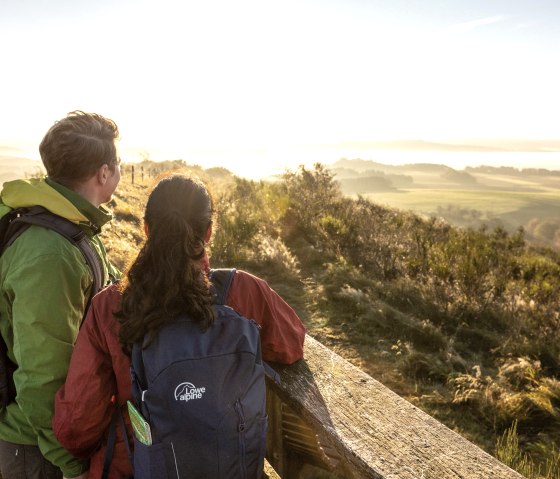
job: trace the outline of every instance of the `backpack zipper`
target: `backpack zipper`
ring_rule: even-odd
[[[173,442],[170,442],[173,455],[174,461],[177,477],[177,479],[180,479],[179,471],[177,461],[174,447]]]
[[[234,408],[237,413],[239,421],[238,426],[239,449],[240,455],[240,460],[241,478],[247,479],[246,459],[245,428],[246,427],[244,415],[242,407],[239,399],[237,399],[234,404]]]
[[[262,329],[261,325],[254,320],[249,318],[248,320],[256,326],[260,333],[261,328]]]

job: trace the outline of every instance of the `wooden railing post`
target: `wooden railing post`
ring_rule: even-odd
[[[342,478],[401,479],[524,479],[522,476],[399,396],[312,338],[307,336],[305,342],[305,359],[291,366],[277,368],[281,377],[281,383],[268,382],[268,399],[270,422],[267,459],[283,479],[297,479],[301,461],[335,472]],[[296,463],[290,465],[292,458],[297,458]]]
[[[270,451],[267,458],[270,463],[280,477],[284,478],[287,472],[286,454],[284,449],[282,423],[282,403],[277,395],[268,393],[267,396],[267,412],[269,420],[269,432],[267,438],[267,451]]]

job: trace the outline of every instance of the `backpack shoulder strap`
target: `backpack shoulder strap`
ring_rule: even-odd
[[[37,225],[57,232],[75,245],[82,253],[93,275],[93,285],[84,312],[84,319],[92,298],[104,285],[103,269],[99,257],[88,240],[83,230],[77,225],[64,218],[54,214],[39,205],[29,208],[21,208],[13,209],[0,219],[0,255],[22,234],[32,225]],[[7,357],[7,347],[4,338],[0,336],[0,408],[4,408],[14,400],[16,393],[12,375],[17,366]]]
[[[142,350],[142,343],[134,343],[132,348],[130,360],[131,364],[130,373],[131,371],[131,390],[133,401],[143,416],[149,421],[150,417],[149,413],[145,408],[144,401],[144,393],[147,387],[147,382]]]
[[[134,465],[133,454],[129,440],[125,423],[121,407],[115,397],[114,398],[115,411],[112,416],[107,436],[107,440],[102,472],[101,479],[107,479],[109,474],[110,467],[113,457],[117,437],[116,428],[120,427],[127,453],[132,469],[134,469]]]
[[[209,278],[215,291],[215,304],[220,305],[226,305],[227,295],[234,276],[236,272],[236,268],[227,269],[211,269],[210,271]],[[279,385],[281,380],[279,375],[267,362],[262,361],[266,375]],[[253,320],[251,320],[260,331],[261,326]]]
[[[220,305],[225,305],[227,300],[227,295],[237,269],[233,268],[229,269],[223,268],[221,269],[211,269],[209,274],[209,278],[211,283],[214,290],[215,298],[215,304]]]
[[[101,265],[99,257],[88,240],[85,233],[79,226],[64,218],[51,212],[40,206],[35,206],[30,208],[24,208],[13,210],[7,215],[11,215],[11,222],[8,218],[6,221],[10,221],[1,241],[1,250],[2,252],[9,246],[26,230],[32,225],[40,226],[57,232],[75,245],[82,253],[86,261],[92,272],[93,278],[92,296],[100,290],[104,286],[103,276],[103,269]]]

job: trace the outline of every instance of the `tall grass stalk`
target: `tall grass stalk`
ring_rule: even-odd
[[[496,457],[502,462],[526,477],[528,479],[560,479],[560,452],[555,450],[554,445],[544,465],[544,472],[542,472],[542,466],[535,464],[529,455],[520,451],[519,444],[519,440],[517,430],[517,420],[515,420],[510,428],[506,429],[501,437],[497,439],[496,448]]]

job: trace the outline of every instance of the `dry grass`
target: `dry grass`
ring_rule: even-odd
[[[136,253],[144,238],[143,227],[143,213],[149,190],[147,185],[139,184],[132,185],[125,177],[121,182],[111,202],[107,205],[113,214],[113,221],[102,231],[102,239],[112,262],[122,271],[132,256]]]
[[[112,262],[123,272],[129,261],[134,258],[144,239],[143,220],[144,210],[150,191],[161,177],[174,173],[182,173],[195,175],[208,182],[214,187],[222,188],[228,180],[222,173],[218,181],[210,181],[212,176],[197,166],[188,165],[182,162],[169,162],[167,171],[160,164],[158,170],[152,170],[150,162],[144,162],[146,173],[143,180],[136,172],[134,184],[132,180],[129,165],[123,165],[123,175],[111,202],[107,206],[113,215],[113,220],[102,232],[102,239]],[[152,177],[147,171],[155,171]],[[229,181],[233,181],[229,175]]]

